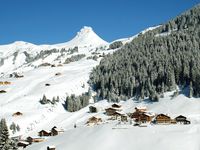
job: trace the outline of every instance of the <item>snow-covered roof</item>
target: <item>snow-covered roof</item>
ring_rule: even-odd
[[[139,109],[139,110],[143,109],[147,109],[147,107],[145,106],[138,106],[136,107],[135,108],[135,109]]]
[[[150,117],[155,116],[155,114],[151,112],[148,112],[144,113],[144,114]]]
[[[17,143],[23,143],[21,144],[29,145],[29,143],[25,141],[20,141]]]
[[[125,112],[121,111],[117,111],[115,112],[121,115],[126,116],[127,114]]]
[[[55,146],[51,145],[52,146],[47,146],[50,148],[57,148]]]

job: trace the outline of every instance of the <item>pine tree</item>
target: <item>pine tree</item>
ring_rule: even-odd
[[[10,140],[9,137],[9,133],[8,128],[6,122],[6,120],[5,119],[1,119],[0,124],[0,149],[3,150],[9,150],[11,148],[9,144]]]

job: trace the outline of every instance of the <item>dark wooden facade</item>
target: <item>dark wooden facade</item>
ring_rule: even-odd
[[[27,142],[23,141],[19,141],[17,144],[18,147],[21,147],[25,148],[30,144]]]
[[[51,136],[55,136],[59,134],[59,132],[57,128],[55,127],[51,129]]]
[[[90,118],[89,118],[87,122],[87,124],[96,124],[102,122],[102,119],[94,116]]]
[[[105,110],[107,115],[110,116],[114,115],[114,113],[118,110],[114,108],[108,108],[106,109]]]
[[[25,140],[31,144],[34,142],[43,142],[44,140],[44,138],[35,138],[28,136],[30,137],[26,137],[28,138]]]
[[[49,146],[48,145],[47,150],[56,150],[56,147],[54,146]]]
[[[175,118],[176,122],[180,123],[184,123],[184,122],[187,118],[184,116],[180,115]]]
[[[168,116],[164,114],[160,114],[158,115],[157,115],[155,120],[157,124],[158,123],[159,125],[159,123],[163,124],[161,123],[171,123],[171,118]]]
[[[153,117],[153,116],[145,114],[146,113],[141,113],[138,119],[138,121],[143,123],[150,122],[152,121]]]
[[[44,130],[40,130],[42,131],[38,132],[39,136],[51,136],[51,133]]]

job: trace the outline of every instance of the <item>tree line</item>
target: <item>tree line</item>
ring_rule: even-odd
[[[164,92],[175,90],[177,85],[184,87],[190,86],[189,97],[195,96],[200,97],[200,46],[200,5],[198,5],[193,8],[165,24],[153,30],[140,35],[131,42],[126,44],[119,50],[106,56],[101,60],[100,65],[94,68],[90,76],[90,84],[97,93],[98,96],[102,99],[106,98],[110,101],[118,101],[121,99],[127,99],[134,96],[139,99],[143,99],[148,96],[153,101],[157,101]]]

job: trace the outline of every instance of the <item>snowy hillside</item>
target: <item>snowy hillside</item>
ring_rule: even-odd
[[[9,127],[12,122],[20,126],[20,131],[14,134],[10,131],[10,136],[20,136],[24,139],[29,136],[34,137],[38,137],[39,130],[49,130],[54,126],[64,130],[64,133],[54,137],[47,137],[44,142],[32,144],[25,149],[30,150],[42,150],[51,145],[55,145],[57,150],[69,149],[74,150],[78,150],[82,149],[87,150],[91,149],[98,150],[106,150],[110,149],[121,150],[130,150],[134,149],[145,150],[150,148],[157,150],[164,149],[169,150],[200,150],[200,145],[198,141],[200,138],[200,98],[188,98],[182,94],[171,100],[173,92],[165,93],[165,97],[154,103],[145,100],[141,103],[135,100],[131,99],[125,102],[121,101],[123,112],[132,114],[136,106],[146,106],[150,112],[158,114],[161,113],[168,114],[173,118],[179,115],[185,115],[191,121],[191,125],[155,125],[147,124],[147,127],[143,127],[133,126],[134,123],[129,120],[126,124],[121,124],[116,120],[109,120],[109,118],[105,113],[105,109],[111,105],[105,100],[93,104],[93,99],[90,99],[90,105],[98,107],[100,111],[97,113],[89,113],[89,106],[86,107],[76,112],[71,113],[66,111],[63,106],[66,96],[71,94],[80,95],[88,90],[89,86],[87,82],[92,69],[99,64],[100,60],[107,54],[117,50],[108,50],[109,44],[103,40],[93,31],[91,27],[83,27],[71,41],[64,43],[53,45],[36,45],[22,41],[0,46],[0,101],[0,117],[5,117]],[[59,96],[61,100],[54,105],[50,104],[42,105],[39,101],[44,94],[50,99]],[[91,116],[101,117],[103,121],[99,125],[91,126],[87,126],[86,123]],[[139,35],[126,39],[116,40],[121,41],[125,44],[131,40]],[[142,34],[157,27],[153,27],[140,32]],[[19,116],[13,115],[17,112],[23,113]],[[76,123],[77,128],[73,128]]]
[[[10,72],[19,70],[20,68],[29,67],[29,70],[34,68],[43,63],[58,63],[67,57],[66,54],[68,52],[72,49],[76,47],[78,47],[79,51],[85,53],[89,51],[95,50],[97,48],[104,48],[109,45],[108,44],[107,42],[103,40],[95,33],[91,27],[83,27],[77,34],[73,39],[68,42],[60,44],[52,45],[36,45],[29,43],[21,41],[18,41],[11,44],[5,45],[0,45],[0,69],[2,74]]]
[[[82,149],[88,149],[103,150],[115,149],[118,150],[124,149],[129,150],[135,149],[144,150],[149,149],[161,150],[159,149],[168,150],[189,150],[187,149],[195,150],[199,150],[200,146],[199,144],[200,134],[200,103],[199,99],[191,99],[187,98],[183,95],[181,95],[172,100],[171,99],[172,92],[170,93],[166,93],[165,98],[161,99],[160,102],[154,103],[142,102],[144,103],[138,103],[134,100],[130,100],[125,102],[121,102],[124,112],[133,112],[136,106],[146,106],[150,112],[159,113],[166,113],[173,117],[181,114],[187,116],[191,121],[191,125],[183,125],[179,124],[175,125],[147,125],[147,127],[142,127],[134,126],[128,122],[125,124],[118,124],[118,121],[109,121],[103,113],[104,111],[99,112],[94,114],[88,113],[88,107],[76,112],[69,115],[65,114],[60,115],[54,118],[50,125],[45,126],[43,129],[49,130],[53,125],[64,128],[66,131],[58,136],[54,137],[47,138],[44,142],[38,144],[34,144],[28,147],[27,150],[42,150],[52,145],[56,146],[56,149],[60,150],[67,149],[79,150]],[[104,120],[102,124],[94,126],[89,127],[85,125],[87,119],[92,116],[100,116]],[[96,104],[96,106],[101,106],[102,108],[106,108],[111,105],[105,101],[102,101]],[[77,123],[77,128],[73,130],[73,123]],[[38,131],[42,129],[41,127]]]

